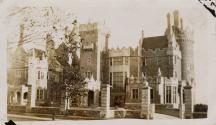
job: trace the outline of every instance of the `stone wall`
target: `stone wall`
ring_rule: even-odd
[[[26,111],[26,107],[24,106],[7,106],[7,109],[8,113],[25,113]]]
[[[179,117],[179,109],[170,108],[166,108],[166,106],[158,108],[156,105],[157,108],[155,110],[156,113],[168,115],[176,117]]]
[[[91,109],[92,110],[86,109],[69,109],[68,111],[68,115],[75,116],[90,117],[97,117],[99,119],[101,116],[101,110],[97,110]]]
[[[143,52],[142,54],[144,55],[143,60],[143,65],[142,72],[145,72],[147,76],[157,76],[157,72],[159,67],[160,67],[161,71],[163,77],[178,77],[176,78],[181,79],[181,59],[180,55],[168,55],[167,53],[168,49],[157,49],[153,50],[152,49],[148,50],[143,50]]]
[[[97,70],[98,72],[97,67],[98,63],[97,62],[97,56],[98,50],[97,52],[98,45],[97,47],[98,43],[98,32],[95,28],[95,30],[89,31],[84,31],[80,32],[81,38],[83,39],[82,44],[83,42],[83,46],[91,44],[93,45],[92,49],[87,49],[81,48],[80,51],[80,62],[81,72],[85,73],[86,72],[91,72],[94,78],[94,79],[98,79],[96,78],[97,76]]]
[[[60,112],[60,108],[56,107],[34,107],[31,109],[31,113],[35,113],[44,114],[53,114],[51,113],[59,114]]]

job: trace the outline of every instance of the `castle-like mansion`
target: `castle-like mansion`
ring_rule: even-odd
[[[179,103],[184,103],[184,91],[181,98],[181,88],[188,84],[194,86],[195,84],[194,76],[193,39],[193,32],[190,30],[185,28],[177,10],[172,14],[167,14],[167,28],[166,28],[163,36],[145,37],[143,30],[140,36],[139,45],[135,48],[125,48],[109,49],[108,46],[111,35],[109,31],[104,26],[97,23],[80,24],[79,26],[74,26],[73,31],[65,31],[73,34],[78,32],[82,40],[82,44],[80,50],[80,56],[76,57],[80,65],[80,71],[85,74],[88,92],[87,98],[81,99],[81,102],[78,106],[88,107],[89,106],[97,107],[101,105],[101,86],[104,84],[110,84],[110,103],[111,107],[116,107],[115,106],[134,109],[140,108],[141,96],[141,91],[143,79],[148,82],[150,89],[150,103],[166,105],[178,108]],[[70,62],[70,55],[66,48],[67,48],[67,41],[65,40],[56,48],[51,35],[47,34],[46,43],[46,51],[33,48],[26,51],[23,47],[23,43],[24,29],[22,24],[20,30],[20,41],[14,53],[9,57],[10,63],[8,70],[8,104],[13,105],[26,105],[29,92],[31,92],[31,96],[32,106],[53,106],[60,107],[63,102],[62,99],[62,93],[57,90],[59,84],[61,84],[64,76],[63,72],[65,68],[59,60]],[[76,106],[78,105],[73,102],[70,106]],[[26,85],[32,85],[31,88]]]

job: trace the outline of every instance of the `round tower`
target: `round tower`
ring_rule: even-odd
[[[180,46],[180,48],[182,56],[182,80],[185,80],[192,84],[194,83],[194,44],[193,35],[193,31],[192,31],[188,28],[184,28],[183,24],[183,20],[181,19],[180,18],[179,13],[178,11],[174,11],[173,16],[174,18],[174,22],[173,29],[176,39],[177,42]]]

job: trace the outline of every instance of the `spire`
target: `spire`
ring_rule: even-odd
[[[147,81],[147,79],[143,72],[142,73],[142,79],[143,81]]]
[[[92,82],[94,82],[95,81],[92,73],[90,80]]]
[[[142,41],[144,38],[144,30],[142,28],[141,39]]]
[[[45,54],[45,52],[43,52],[42,56],[42,60],[46,59]]]
[[[20,27],[20,34],[19,43],[17,44],[22,45],[24,41],[24,36],[23,38],[24,32],[24,24],[21,24]]]
[[[179,26],[181,26],[181,30],[183,30],[184,26],[183,25],[183,19],[181,17],[180,21],[181,25]]]
[[[143,73],[142,71],[142,76],[143,84],[146,86],[148,86],[148,82],[146,77]]]

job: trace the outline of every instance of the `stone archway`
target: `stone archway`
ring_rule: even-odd
[[[28,92],[25,92],[23,95],[23,99],[27,99],[28,97]]]

